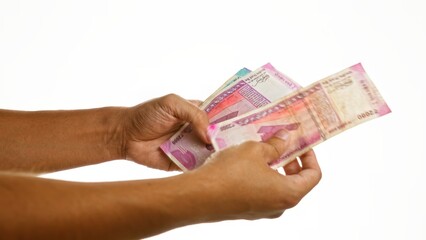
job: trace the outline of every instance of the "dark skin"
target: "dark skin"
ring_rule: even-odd
[[[117,182],[91,183],[70,182],[40,178],[33,175],[120,159],[127,159],[154,168],[170,170],[175,168],[158,147],[185,122],[191,122],[201,140],[208,143],[206,131],[208,123],[207,115],[190,102],[172,94],[128,108],[111,107],[85,110],[28,112],[0,110],[0,207],[0,236],[10,239],[138,239],[162,233],[171,229],[192,224],[237,219],[277,218],[287,209],[296,205],[320,180],[321,174],[314,152],[309,151],[300,157],[301,165],[295,160],[283,168],[287,175],[281,175],[267,164],[277,158],[291,142],[291,137],[284,131],[264,142],[248,142],[213,154],[206,164],[196,170],[167,178]]]

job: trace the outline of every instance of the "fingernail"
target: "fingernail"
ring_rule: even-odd
[[[283,129],[278,131],[273,135],[283,140],[288,140],[288,139],[290,135],[289,135],[288,131],[287,131]]]
[[[205,138],[205,142],[209,144],[213,143],[211,141],[211,140],[210,136],[206,133]]]

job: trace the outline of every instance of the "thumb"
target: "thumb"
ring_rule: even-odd
[[[265,160],[268,163],[272,161],[280,158],[284,153],[287,148],[290,141],[290,136],[289,132],[284,129],[283,129],[276,132],[273,137],[269,138],[268,140],[264,142],[266,147],[264,152],[265,154]]]

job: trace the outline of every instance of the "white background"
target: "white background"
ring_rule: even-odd
[[[241,67],[256,68],[268,62],[301,84],[306,85],[361,61],[392,110],[391,114],[358,126],[320,145],[315,148],[323,171],[323,178],[319,185],[297,206],[278,219],[251,221],[230,221],[184,227],[157,236],[152,239],[410,239],[426,239],[426,218],[425,109],[426,23],[425,4],[423,0],[291,1],[151,1],[36,1],[0,0],[0,108],[29,110],[52,109],[73,109],[109,106],[130,106],[172,92],[190,99],[204,99]],[[79,181],[107,181],[164,177],[174,174],[149,169],[121,160],[52,174],[45,177]]]

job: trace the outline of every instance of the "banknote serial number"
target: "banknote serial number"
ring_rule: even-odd
[[[376,114],[378,114],[378,112],[375,108],[374,110],[370,110],[357,115],[357,117],[360,121],[361,120],[365,118],[369,118],[367,117],[374,116]]]
[[[226,124],[228,125],[221,126],[220,129],[222,131],[229,129],[235,126],[233,125],[235,124]]]
[[[176,144],[177,143],[183,138],[183,134],[181,134],[177,136],[172,142],[172,144]]]

